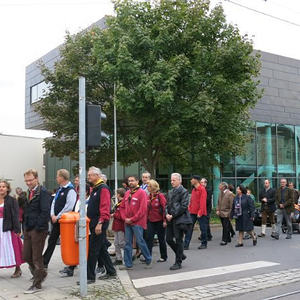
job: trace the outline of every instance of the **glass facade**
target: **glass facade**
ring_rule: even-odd
[[[225,181],[232,184],[236,187],[238,184],[242,184],[250,188],[256,199],[258,199],[259,192],[263,187],[264,181],[266,178],[270,179],[273,187],[278,187],[280,177],[285,177],[289,181],[294,182],[296,188],[299,188],[300,172],[300,155],[299,151],[300,143],[300,126],[296,126],[280,124],[265,123],[257,122],[254,128],[250,132],[250,138],[245,147],[245,152],[241,155],[234,158],[221,157],[220,162],[220,177],[215,175],[215,181]]]

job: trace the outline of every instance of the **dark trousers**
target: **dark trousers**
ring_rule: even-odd
[[[24,231],[24,240],[23,255],[23,259],[29,264],[29,268],[34,278],[33,286],[40,288],[43,281],[47,275],[47,273],[44,268],[43,258],[42,253],[44,248],[45,240],[47,236],[47,231],[40,231],[32,230],[30,231]]]
[[[48,266],[49,263],[55,249],[58,238],[59,240],[60,232],[60,224],[58,223],[54,223],[52,224],[52,228],[48,241],[48,245],[46,250],[43,255],[44,262],[44,266]]]
[[[101,255],[103,262],[107,272],[107,274],[111,275],[116,274],[116,271],[113,265],[106,246],[106,231],[108,227],[108,222],[104,222],[102,226],[102,230],[101,234],[97,235],[95,233],[95,227],[90,227],[90,231],[91,233],[89,243],[89,249],[87,265],[87,279],[90,280],[95,280],[95,270],[97,262],[99,255]]]
[[[175,253],[176,257],[175,263],[181,265],[182,261],[183,253],[183,240],[184,230],[182,230],[175,224],[175,220],[170,220],[172,221],[168,223],[166,233],[166,239],[167,243]]]
[[[159,242],[160,254],[161,258],[166,260],[167,258],[167,249],[166,245],[165,234],[166,230],[163,226],[163,221],[160,221],[156,222],[148,222],[147,227],[147,237],[146,242],[151,255],[152,255],[152,251],[153,245],[154,235],[157,234]]]
[[[201,234],[201,244],[206,246],[207,244],[207,229],[209,220],[207,216],[203,215],[204,216],[198,217],[198,221],[200,226]]]
[[[267,223],[267,217],[269,216],[270,221],[272,225],[275,224],[274,213],[274,212],[267,210],[263,210],[262,213],[262,225],[266,225]]]
[[[230,228],[232,226],[229,218],[227,217],[220,217],[223,229],[222,236],[222,241],[227,243],[232,241],[231,240],[230,231],[231,231]]]
[[[208,239],[212,239],[212,236],[210,226],[210,215],[206,216],[208,217],[207,230],[207,237]]]

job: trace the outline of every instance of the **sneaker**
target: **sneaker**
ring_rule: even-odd
[[[147,265],[147,262],[144,268],[145,269],[152,269],[152,262],[148,263]]]
[[[275,233],[274,235],[272,232],[271,237],[277,240],[279,240],[279,238],[278,234]]]
[[[105,273],[105,268],[103,267],[97,267],[96,272],[97,274],[101,273]]]
[[[141,264],[142,263],[146,263],[146,259],[142,257],[140,259]]]
[[[159,263],[162,262],[166,262],[167,260],[168,259],[160,258],[156,261]]]
[[[24,291],[24,294],[31,294],[36,293],[41,291],[42,289],[32,285],[28,290]]]
[[[73,270],[68,269],[66,272],[62,273],[60,273],[61,277],[72,277],[74,273],[73,274]]]
[[[58,272],[61,274],[68,273],[66,272],[70,269],[68,267],[64,267],[63,269]]]
[[[244,245],[239,243],[234,246],[236,247],[244,247],[242,246]]]
[[[115,279],[117,275],[115,272],[114,274],[109,274],[101,275],[97,278],[100,280]]]
[[[202,249],[207,249],[207,245],[201,245],[197,248],[201,250]]]
[[[125,266],[127,265],[123,265],[119,267],[119,270],[133,270],[133,267],[132,266],[130,267]]]
[[[291,235],[287,235],[286,238],[287,239],[292,239],[292,236]]]
[[[176,263],[170,267],[170,270],[178,270],[182,268],[183,267],[179,264]]]
[[[259,235],[257,236],[262,238],[266,236],[264,233],[260,233],[262,234],[257,234]]]
[[[243,238],[245,240],[252,238],[251,237],[248,233],[246,234],[245,235]]]
[[[123,264],[122,260],[115,260],[113,264],[113,265],[117,266],[115,265],[122,265]]]

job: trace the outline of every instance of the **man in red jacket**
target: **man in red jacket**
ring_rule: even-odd
[[[121,210],[122,219],[126,220],[125,221],[125,240],[126,244],[124,250],[124,266],[120,266],[120,271],[125,269],[130,270],[133,268],[132,259],[132,250],[133,234],[136,238],[136,241],[145,259],[146,264],[146,268],[151,268],[152,258],[146,243],[143,237],[143,232],[147,227],[147,196],[145,192],[138,186],[139,180],[137,176],[128,176],[128,184],[130,189],[125,194],[124,200],[125,210]]]
[[[190,203],[188,208],[193,222],[192,226],[185,236],[184,247],[185,250],[188,250],[190,242],[192,237],[194,225],[198,219],[201,232],[201,244],[197,249],[207,249],[207,227],[208,223],[207,210],[207,205],[206,201],[207,195],[206,189],[200,184],[201,177],[197,175],[193,175],[191,179],[191,183],[193,187],[194,187],[192,191]]]

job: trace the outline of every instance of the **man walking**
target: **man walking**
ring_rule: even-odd
[[[192,224],[192,220],[189,211],[188,212],[189,198],[188,192],[182,185],[182,179],[181,174],[177,173],[173,173],[171,176],[171,180],[172,190],[168,193],[166,209],[167,229],[166,236],[166,240],[168,244],[174,252],[176,257],[174,265],[170,267],[170,270],[177,270],[182,268],[182,262],[186,257],[183,252],[183,236],[189,229]]]
[[[102,173],[99,168],[94,167],[90,167],[88,171],[88,181],[93,187],[89,200],[87,211],[87,215],[90,220],[89,228],[91,233],[90,237],[88,258],[87,265],[87,283],[90,284],[95,282],[95,273],[96,263],[100,254],[107,273],[98,279],[107,279],[116,277],[116,271],[113,265],[106,246],[106,232],[109,224],[110,216],[110,212],[111,196],[109,188],[104,182],[101,177]]]
[[[205,188],[207,195],[206,201],[207,205],[206,207],[207,209],[207,220],[208,218],[207,227],[207,241],[211,241],[212,240],[212,236],[210,226],[210,216],[212,209],[212,191],[209,187],[208,189],[207,182],[208,182],[206,178],[202,178],[200,182],[201,185]],[[201,241],[201,236],[200,239]]]
[[[228,184],[225,182],[221,182],[219,186],[220,193],[219,194],[218,199],[218,203],[216,211],[217,215],[220,217],[223,229],[222,236],[222,240],[220,244],[222,246],[224,246],[231,242],[230,229],[231,225],[230,224],[230,216],[234,197],[233,193],[228,189]]]
[[[24,210],[24,238],[23,259],[29,264],[29,268],[33,276],[33,282],[30,288],[23,293],[28,294],[39,292],[42,288],[41,284],[46,277],[47,273],[44,267],[42,254],[48,231],[48,222],[50,214],[50,200],[51,198],[46,189],[39,184],[38,175],[37,171],[33,169],[30,169],[24,173],[24,178],[25,182],[28,187],[28,196],[25,203]]]
[[[47,268],[56,246],[58,240],[60,236],[60,228],[59,219],[61,218],[62,214],[73,211],[75,207],[77,196],[77,194],[72,183],[70,181],[70,175],[68,170],[64,169],[57,170],[56,180],[59,185],[59,189],[58,189],[52,202],[50,216],[51,216],[52,228],[48,241],[48,245],[46,250],[43,255],[44,263],[44,267]],[[74,267],[70,267],[59,273],[63,276],[73,276]]]
[[[197,249],[207,249],[207,226],[208,222],[207,213],[207,202],[206,204],[207,193],[204,187],[200,183],[201,177],[197,175],[193,175],[191,179],[191,183],[193,187],[191,197],[190,203],[188,209],[190,213],[192,220],[192,225],[188,231],[185,236],[184,245],[184,250],[187,250],[191,241],[193,232],[193,228],[197,220],[199,224],[201,232],[201,244]]]
[[[261,203],[262,223],[261,234],[257,235],[260,237],[265,237],[266,233],[267,220],[268,216],[272,226],[272,234],[274,235],[276,228],[275,229],[275,224],[274,213],[276,209],[275,200],[275,189],[271,188],[270,186],[270,182],[267,178],[264,182],[264,188],[261,192],[259,196],[259,199]]]
[[[276,213],[277,215],[276,233],[270,236],[278,240],[279,238],[280,233],[283,219],[285,219],[287,226],[288,229],[286,239],[291,239],[292,237],[292,227],[291,214],[294,210],[294,204],[293,191],[287,187],[287,181],[284,177],[280,181],[280,188],[276,189],[275,200],[277,207]]]
[[[122,219],[126,220],[125,221],[125,240],[126,244],[124,250],[124,266],[120,266],[120,270],[125,269],[130,270],[133,268],[132,257],[132,251],[133,235],[136,239],[136,242],[142,253],[145,259],[146,267],[144,268],[151,268],[152,257],[145,241],[143,237],[143,232],[147,227],[147,214],[148,210],[147,205],[147,196],[145,192],[138,186],[139,180],[137,176],[128,176],[128,184],[130,189],[125,194],[124,199],[124,203],[125,209],[121,211]]]

